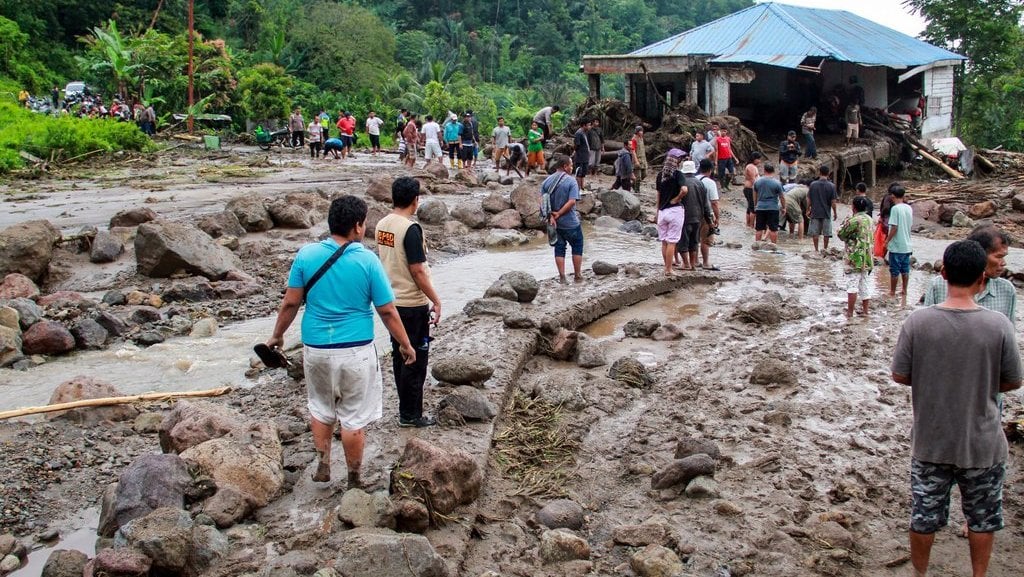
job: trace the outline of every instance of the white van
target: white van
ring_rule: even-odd
[[[74,81],[67,84],[64,91],[65,93],[65,98],[68,98],[74,95],[79,95],[83,93],[86,87],[85,81]]]

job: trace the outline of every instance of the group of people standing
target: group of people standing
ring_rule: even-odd
[[[324,159],[332,158],[339,159],[351,156],[356,142],[356,119],[349,111],[340,111],[335,125],[337,129],[337,137],[331,137],[331,116],[323,109],[306,124],[300,107],[296,107],[289,118],[288,124],[292,147],[300,148],[306,145],[307,139],[311,158],[319,158],[322,154]],[[372,156],[381,152],[380,136],[384,121],[371,109],[364,124],[370,143]]]

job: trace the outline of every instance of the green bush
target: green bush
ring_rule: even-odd
[[[150,139],[133,123],[120,122],[108,119],[84,119],[69,117],[52,117],[34,113],[4,102],[0,107],[0,174],[24,166],[18,152],[23,150],[41,158],[48,158],[56,152],[58,158],[70,158],[98,150],[109,152],[124,150],[142,151],[152,147]]]

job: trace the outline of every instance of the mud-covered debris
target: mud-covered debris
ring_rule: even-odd
[[[576,356],[579,339],[581,333],[563,328],[559,328],[555,333],[547,342],[547,353],[552,359],[559,360],[570,360]]]
[[[607,361],[601,342],[595,339],[589,337],[581,333],[577,343],[577,365],[583,368],[594,368],[606,365]]]
[[[666,323],[654,330],[650,337],[656,341],[673,341],[682,339],[685,336],[681,329],[674,324],[670,323]]]
[[[637,338],[649,338],[653,334],[655,330],[661,326],[661,322],[653,319],[632,319],[624,325],[623,330],[626,337]]]
[[[653,489],[658,490],[689,482],[693,478],[702,475],[713,475],[715,470],[715,460],[705,454],[695,454],[682,459],[677,459],[664,468],[653,475],[651,485]]]
[[[619,272],[619,266],[602,260],[597,260],[592,265],[592,269],[595,274],[601,276],[615,274]]]
[[[752,384],[768,386],[771,385],[781,385],[788,386],[798,384],[798,378],[792,364],[776,358],[766,358],[756,363],[752,369],[749,381]]]
[[[652,387],[653,381],[646,368],[640,361],[630,357],[624,357],[615,361],[610,368],[608,372],[608,376],[622,383],[634,388],[640,388],[644,389]]]
[[[514,494],[553,498],[565,496],[565,488],[574,474],[576,453],[581,445],[579,439],[561,423],[563,411],[562,407],[517,392],[503,412],[504,428],[494,436],[494,452],[506,475],[518,485]]]
[[[589,559],[591,553],[589,545],[586,540],[567,529],[555,529],[545,531],[541,536],[539,551],[541,559],[544,563],[554,563],[574,560]]]
[[[717,461],[721,456],[720,450],[716,443],[710,440],[686,436],[679,439],[677,443],[674,457],[677,459],[682,459],[691,455],[704,453],[708,455]]]
[[[576,530],[583,526],[585,520],[584,509],[577,503],[569,499],[556,499],[548,503],[536,513],[537,521],[550,529],[566,528]]]
[[[635,553],[630,559],[630,568],[640,577],[669,577],[682,574],[684,567],[678,555],[672,550],[660,545],[652,544]]]
[[[762,325],[775,325],[784,322],[797,320],[808,316],[812,313],[810,309],[800,304],[796,299],[791,297],[784,298],[777,291],[770,291],[753,300],[741,303],[736,308],[730,316],[730,319],[749,324]]]
[[[352,488],[345,492],[337,509],[338,519],[351,526],[358,527],[378,527],[395,528],[395,523],[392,502],[386,492],[368,493],[358,488]]]

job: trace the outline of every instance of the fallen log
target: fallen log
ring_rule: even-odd
[[[977,153],[975,153],[974,160],[980,164],[990,171],[994,171],[996,168],[994,164],[991,161]]]
[[[962,179],[965,177],[960,172],[950,167],[939,159],[931,154],[923,148],[914,145],[908,142],[909,146],[915,151],[922,155],[923,157],[939,167],[950,176],[956,179]]]
[[[0,412],[0,420],[45,413],[88,407],[110,406],[140,402],[154,402],[180,398],[211,397],[223,395],[231,391],[231,386],[198,391],[148,393],[136,395],[92,399],[42,406],[32,407]]]

